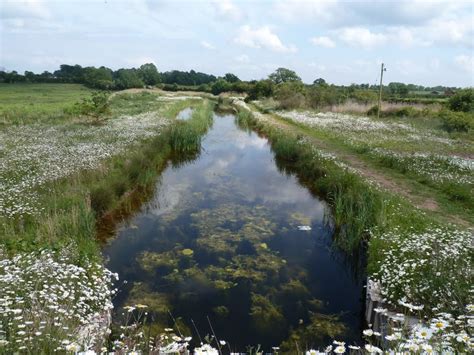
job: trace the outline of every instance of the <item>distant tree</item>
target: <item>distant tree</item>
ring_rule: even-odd
[[[87,67],[83,69],[84,84],[89,87],[100,89],[109,89],[113,88],[114,84],[113,79],[113,73],[111,69],[102,66],[102,67],[98,68],[92,67]]]
[[[24,74],[25,80],[28,82],[36,82],[37,80],[36,76],[33,72],[29,71],[25,71]]]
[[[189,72],[174,70],[173,71],[165,72],[161,74],[163,84],[173,84],[175,83],[179,85],[195,85],[208,84],[213,82],[217,80],[216,76],[198,72],[192,70]]]
[[[246,92],[248,93],[251,89],[252,85],[249,82],[239,81],[232,84],[232,91],[239,92],[237,93],[242,93]]]
[[[25,81],[25,77],[19,74],[15,71],[10,71],[12,72],[2,72],[2,80],[6,83],[12,83],[21,82]]]
[[[138,74],[137,69],[131,68],[133,69],[120,69],[114,73],[115,79],[115,84],[116,88],[121,89],[144,87],[144,83]]]
[[[223,79],[218,79],[217,81],[212,84],[211,89],[212,94],[217,95],[223,92],[229,91],[231,90],[231,86],[230,83]]]
[[[44,72],[38,75],[38,81],[41,82],[55,82],[56,80],[54,74],[48,71],[44,71]]]
[[[409,92],[408,86],[406,84],[397,82],[392,82],[388,84],[388,86],[389,92],[394,95],[404,96],[408,94]]]
[[[273,81],[269,79],[265,80],[261,80],[256,82],[255,83],[250,89],[248,93],[249,93],[248,99],[250,100],[254,100],[259,99],[263,97],[269,97],[273,95],[275,85]]]
[[[84,69],[79,65],[75,65],[73,66],[65,64],[61,64],[63,65],[60,65],[60,69],[54,72],[54,76],[59,80],[63,82],[72,83],[83,83],[84,81]]]
[[[301,78],[293,71],[289,69],[285,68],[278,68],[276,71],[269,75],[269,79],[276,84],[292,81],[301,81]]]
[[[313,85],[326,86],[328,85],[324,79],[323,78],[319,78],[313,81]]]
[[[285,109],[293,109],[301,107],[305,104],[305,87],[303,83],[299,81],[288,81],[279,84],[276,88],[274,94],[275,98],[279,101],[280,108]]]
[[[311,107],[316,108],[320,108],[333,105],[339,104],[345,101],[347,97],[345,91],[338,88],[333,85],[328,85],[324,86],[318,85],[314,85],[309,87],[306,94],[307,98],[307,102]]]
[[[160,81],[160,75],[156,67],[153,63],[148,63],[141,65],[139,69],[139,73],[140,77],[146,85],[155,85],[159,83]]]
[[[373,90],[357,89],[355,90],[349,94],[351,99],[353,99],[361,103],[367,104],[376,102],[378,97],[377,92]]]
[[[230,83],[235,83],[240,81],[240,79],[235,75],[231,73],[226,73],[223,78],[226,81]]]

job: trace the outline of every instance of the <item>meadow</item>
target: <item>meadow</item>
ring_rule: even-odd
[[[49,122],[57,120],[66,120],[72,117],[63,111],[90,94],[91,90],[80,84],[26,84],[22,83],[16,84],[10,84],[0,83],[0,96],[1,100],[0,113],[0,124],[5,125],[45,122]]]
[[[390,328],[381,333],[371,329],[364,330],[365,348],[335,341],[324,352],[379,352],[381,347],[395,351],[429,352],[434,351],[469,352],[472,348],[473,307],[472,248],[473,202],[472,198],[474,157],[472,132],[445,132],[438,118],[423,115],[375,118],[358,112],[342,113],[341,108],[329,110],[303,108],[284,110],[273,103],[259,101],[247,102],[230,94],[218,99],[207,94],[134,89],[109,95],[106,110],[99,120],[78,113],[77,108],[92,91],[78,84],[0,84],[0,289],[0,353],[44,351],[76,353],[81,350],[128,352],[132,351],[176,353],[187,349],[191,339],[181,333],[178,322],[173,317],[172,327],[152,336],[153,326],[147,326],[148,305],[137,302],[125,308],[124,325],[111,327],[110,314],[119,276],[106,270],[97,237],[101,222],[108,219],[127,219],[154,193],[157,180],[168,165],[177,167],[200,156],[202,139],[212,124],[212,113],[219,101],[221,109],[234,110],[240,126],[257,132],[267,139],[280,170],[297,177],[300,184],[328,203],[334,228],[334,248],[359,261],[378,291],[382,306],[375,311],[388,317]],[[219,353],[226,342],[210,337],[197,351]],[[278,309],[254,293],[262,319],[268,323],[268,316],[262,309],[277,313]],[[307,334],[295,332],[282,349],[299,352],[298,344]],[[194,250],[184,249],[179,263],[189,263]],[[183,109],[191,109],[191,118],[185,121],[175,119]],[[406,326],[413,317],[420,321],[414,326]],[[259,248],[268,254],[267,243],[260,243]],[[315,318],[315,329],[321,326],[319,318]],[[308,344],[306,353],[316,353]],[[368,255],[366,266],[363,257],[366,251]]]

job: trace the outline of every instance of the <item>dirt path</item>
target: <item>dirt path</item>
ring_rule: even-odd
[[[127,89],[119,91],[114,92],[109,96],[109,100],[110,99],[117,95],[126,94],[135,94],[145,92],[159,94],[163,96],[170,97],[195,97],[199,98],[204,96],[205,97],[211,97],[216,98],[211,94],[206,94],[202,92],[186,91],[167,91],[157,88],[130,88],[132,89]]]
[[[353,154],[336,147],[328,142],[317,138],[309,134],[305,130],[298,127],[273,114],[263,114],[259,112],[253,107],[249,107],[257,119],[268,124],[285,131],[304,136],[309,141],[318,149],[331,153],[352,169],[356,170],[358,174],[382,188],[406,199],[417,208],[437,214],[439,218],[449,223],[453,223],[472,230],[473,227],[471,223],[456,215],[450,214],[442,210],[436,200],[416,192],[412,186],[388,175],[379,169],[375,168],[362,160],[355,154]]]

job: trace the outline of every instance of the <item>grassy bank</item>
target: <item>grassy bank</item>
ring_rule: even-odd
[[[175,151],[186,149],[196,152],[200,143],[200,138],[210,123],[213,105],[210,101],[199,100],[159,101],[159,96],[153,94],[145,99],[139,94],[133,110],[134,115],[123,108],[122,101],[129,99],[116,97],[112,107],[116,115],[102,126],[93,126],[81,123],[47,124],[38,124],[7,128],[2,132],[4,148],[3,152],[6,163],[1,172],[4,185],[0,200],[2,207],[0,242],[8,253],[28,252],[46,248],[58,250],[72,243],[78,251],[78,260],[98,255],[98,248],[94,236],[96,218],[128,202],[127,197],[135,190],[149,188]],[[195,107],[193,119],[187,122],[178,122],[173,119],[179,111],[186,107]],[[159,102],[154,111],[144,111],[149,108],[148,101]]]
[[[156,179],[169,162],[178,163],[177,157],[181,151],[196,156],[200,151],[200,139],[212,122],[213,102],[206,100],[161,99],[156,95],[138,95],[131,112],[124,109],[134,98],[116,96],[112,105],[115,115],[101,126],[89,125],[84,122],[46,122],[7,127],[1,132],[6,149],[2,153],[6,163],[0,167],[0,173],[5,186],[0,195],[2,205],[0,223],[0,353],[47,353],[58,352],[75,353],[81,349],[102,352],[104,347],[116,348],[107,342],[108,317],[112,307],[111,298],[117,291],[112,289],[112,281],[117,277],[103,267],[99,244],[96,238],[97,223],[107,216],[124,217],[121,213],[132,210],[135,197],[146,198],[154,189]],[[186,107],[193,107],[192,118],[184,123],[175,120],[176,114]],[[148,111],[151,103],[156,103],[153,111]],[[27,144],[34,142],[36,152]],[[37,138],[38,134],[44,135],[44,141]]]
[[[290,163],[290,171],[296,174],[305,185],[329,202],[332,210],[336,231],[337,245],[349,251],[357,250],[361,244],[367,244],[368,256],[367,272],[370,276],[381,283],[384,302],[399,311],[426,316],[433,316],[439,312],[445,312],[455,315],[465,315],[465,306],[472,302],[472,276],[470,272],[473,258],[470,233],[438,221],[435,216],[429,215],[418,209],[404,199],[384,190],[369,182],[335,156],[318,149],[308,140],[308,136],[284,129],[264,119],[262,114],[249,111],[245,104],[240,104],[238,118],[242,123],[255,129],[268,138],[277,157]]]
[[[358,160],[375,170],[379,170],[390,179],[405,186],[414,192],[411,196],[433,201],[431,209],[438,213],[438,217],[446,220],[446,216],[454,216],[451,220],[461,219],[472,225],[474,221],[472,215],[473,206],[472,191],[473,186],[472,173],[473,169],[472,132],[462,133],[448,133],[440,129],[438,121],[422,117],[379,119],[332,113],[320,113],[313,111],[279,111],[273,118],[290,125],[304,134],[321,142],[327,150],[335,152],[337,155]]]

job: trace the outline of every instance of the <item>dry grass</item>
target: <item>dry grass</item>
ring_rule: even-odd
[[[345,102],[346,103],[326,107],[323,111],[327,111],[339,113],[367,114],[368,110],[376,104],[370,103],[365,104],[350,100]],[[382,102],[382,110],[387,112],[401,109],[405,107],[411,107],[417,110],[421,111],[427,109],[438,112],[441,108],[441,105],[437,104],[412,104],[400,103]]]

